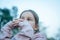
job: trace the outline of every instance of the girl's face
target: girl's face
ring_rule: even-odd
[[[30,12],[25,12],[21,15],[21,19],[27,20],[31,25],[34,30],[36,29],[35,20],[35,19],[32,13]]]

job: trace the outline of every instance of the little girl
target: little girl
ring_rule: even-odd
[[[41,33],[40,33],[38,24],[39,22],[39,18],[37,14],[32,10],[26,10],[22,12],[19,19],[14,20],[9,22],[5,25],[4,26],[1,30],[0,39],[1,40],[47,40],[45,35]],[[13,29],[15,32],[14,34]],[[15,28],[16,30],[14,30]]]

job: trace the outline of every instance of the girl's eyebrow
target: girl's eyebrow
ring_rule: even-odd
[[[29,17],[27,18],[31,18],[33,17]]]

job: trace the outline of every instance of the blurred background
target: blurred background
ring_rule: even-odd
[[[38,15],[39,17],[39,21],[40,31],[46,35],[47,35],[47,39],[50,40],[60,40],[60,0],[0,0],[0,29],[8,22],[14,19],[19,18],[20,13],[25,10],[30,9],[34,10]]]

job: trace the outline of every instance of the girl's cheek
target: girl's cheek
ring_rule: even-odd
[[[34,28],[35,26],[35,22],[30,22],[32,21],[29,22],[32,27]]]

